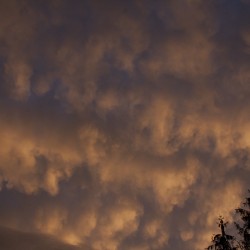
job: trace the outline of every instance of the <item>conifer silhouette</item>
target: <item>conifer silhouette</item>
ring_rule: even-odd
[[[228,222],[224,223],[224,218],[220,216],[218,219],[218,225],[220,228],[222,233],[214,235],[212,238],[212,243],[214,243],[207,248],[205,249],[210,250],[235,250],[238,248],[234,247],[234,245],[235,237],[227,234],[226,235],[225,228],[227,226]]]
[[[240,241],[240,249],[249,250],[250,250],[250,197],[247,197],[245,200],[244,204],[243,202],[243,208],[240,208],[242,207],[236,209],[236,214],[238,214],[239,215],[241,220],[242,220],[242,223],[236,223],[235,221],[235,225],[238,231],[238,232],[242,239]],[[250,190],[248,190],[249,191],[250,193]]]

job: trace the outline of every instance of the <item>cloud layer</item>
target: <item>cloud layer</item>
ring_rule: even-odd
[[[1,227],[0,230],[0,244],[2,249],[14,250],[23,249],[28,249],[41,250],[45,249],[52,250],[80,250],[77,247],[66,244],[64,244],[56,240],[49,236],[45,235],[20,232],[15,230],[8,229],[8,228]]]
[[[77,1],[48,1],[13,0],[0,2],[0,184],[0,225],[39,234],[48,234],[60,240],[88,250],[123,250],[202,249],[208,245],[211,234],[216,231],[215,222],[220,213],[230,221],[233,217],[234,210],[241,202],[249,185],[250,121],[249,115],[250,75],[250,29],[249,25],[250,1],[203,1],[199,0],[143,1]]]

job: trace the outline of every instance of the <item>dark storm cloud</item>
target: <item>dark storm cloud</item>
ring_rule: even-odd
[[[1,227],[0,230],[0,244],[2,249],[14,250],[21,249],[32,249],[36,250],[43,249],[54,250],[58,249],[63,250],[75,250],[79,249],[79,248],[65,244],[62,243],[46,235],[42,235],[29,233],[20,232],[15,230],[12,230],[7,228]]]
[[[204,1],[198,0],[172,1],[47,1],[13,1],[0,2],[0,73],[0,174],[2,190],[0,194],[0,225],[32,233],[48,234],[62,241],[77,245],[83,249],[100,250],[135,249],[139,250],[156,249],[200,249],[206,247],[214,230],[215,218],[222,213],[230,222],[235,207],[239,205],[249,182],[249,148],[250,144],[249,121],[249,55],[250,33],[249,20],[250,6],[248,1]]]

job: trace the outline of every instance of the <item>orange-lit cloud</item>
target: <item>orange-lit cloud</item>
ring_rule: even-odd
[[[249,113],[250,76],[249,71],[249,6],[247,1],[165,1],[77,1],[73,4],[69,1],[19,1],[11,0],[0,3],[0,171],[0,226],[19,230],[14,232],[24,238],[23,232],[28,232],[29,237],[50,237],[62,241],[66,250],[66,242],[82,249],[98,250],[203,249],[209,244],[211,234],[215,233],[216,218],[221,214],[232,222],[235,209],[243,199],[249,183],[250,124]],[[4,228],[0,236],[8,233],[10,239],[15,233]]]

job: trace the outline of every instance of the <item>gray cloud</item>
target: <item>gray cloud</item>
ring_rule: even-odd
[[[7,228],[1,227],[0,230],[0,243],[2,248],[5,249],[11,250],[24,249],[28,249],[30,248],[35,250],[44,249],[53,250],[51,249],[74,250],[80,249],[79,248],[65,244],[61,243],[61,242],[56,240],[49,236],[45,235],[30,233],[21,232]]]

